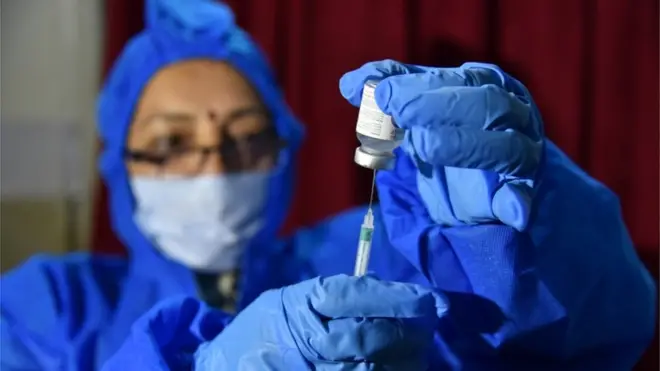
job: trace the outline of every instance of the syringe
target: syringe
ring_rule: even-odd
[[[368,266],[370,254],[372,237],[374,228],[373,221],[373,216],[371,208],[369,208],[363,222],[361,227],[357,254],[354,273],[355,276],[362,276],[366,274]]]
[[[370,256],[371,245],[374,228],[374,219],[372,211],[372,206],[376,172],[374,171],[372,182],[371,192],[369,206],[360,229],[360,234],[356,259],[354,273],[355,276],[361,276],[366,275]]]

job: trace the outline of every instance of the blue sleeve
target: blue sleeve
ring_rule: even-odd
[[[229,323],[233,319],[230,315],[209,307],[198,299],[187,297],[177,297],[162,301],[134,323],[129,336],[121,347],[103,366],[102,371],[159,370],[175,370],[192,369],[194,362],[194,354],[201,345],[214,339]]]
[[[381,181],[391,183],[387,188],[410,191],[395,193],[379,192],[389,241],[423,275],[430,285],[446,292],[450,302],[450,311],[440,332],[444,350],[465,362],[492,362],[494,356],[501,361],[503,353],[510,355],[511,359],[532,361],[530,368],[539,368],[539,362],[559,361],[580,366],[576,369],[630,369],[651,341],[655,326],[655,285],[636,254],[622,220],[618,200],[612,192],[585,174],[557,150],[547,158],[547,174],[539,188],[531,226],[524,234],[507,226],[494,224],[456,227],[445,227],[433,224],[408,177],[399,177],[393,172],[381,174]]]
[[[119,285],[121,280],[118,271],[122,270],[122,264],[116,264],[113,259],[104,260],[102,265],[94,264],[94,259],[86,254],[71,254],[63,257],[52,257],[44,255],[34,256],[20,266],[4,274],[0,280],[2,299],[0,306],[0,320],[1,360],[2,370],[23,369],[27,370],[34,369],[47,370],[71,367],[70,362],[84,359],[85,364],[75,365],[83,368],[89,364],[93,364],[93,351],[85,357],[72,357],[71,350],[79,337],[94,330],[108,318],[108,307],[113,305],[112,293],[110,287]],[[95,275],[108,276],[105,280],[113,282],[102,289]]]
[[[0,316],[0,370],[5,371],[23,370],[26,371],[35,371],[49,369],[39,362],[40,358],[30,348],[18,335],[11,327],[10,323],[2,316]]]
[[[68,317],[65,308],[69,303],[64,302],[68,299],[60,287],[60,282],[55,272],[59,271],[58,265],[53,258],[46,256],[36,256],[31,258],[22,265],[2,276],[0,283],[2,290],[2,301],[0,308],[2,331],[2,363],[3,369],[53,369],[63,361],[63,347],[59,345],[66,341],[62,328]]]

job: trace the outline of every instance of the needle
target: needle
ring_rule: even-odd
[[[371,189],[370,196],[369,205],[369,209],[373,208],[372,207],[373,199],[374,195],[375,183],[376,170],[374,170],[373,173]]]

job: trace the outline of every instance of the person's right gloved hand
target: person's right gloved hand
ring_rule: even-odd
[[[406,130],[406,138],[400,146],[411,160],[399,161],[394,172],[381,172],[377,180],[379,194],[392,190],[398,200],[415,188],[434,223],[445,226],[457,226],[501,223],[522,231],[528,227],[539,180],[545,142],[542,119],[530,93],[524,85],[494,65],[482,63],[467,63],[455,68],[430,67],[405,64],[389,60],[368,63],[344,75],[340,81],[340,93],[353,105],[360,106],[364,83],[368,80],[381,80],[375,91],[376,102],[383,111],[392,116],[397,125]],[[403,181],[393,186],[395,175]],[[407,211],[411,209],[409,205],[401,208]]]
[[[447,308],[442,295],[416,285],[381,281],[370,276],[360,277],[340,275],[327,278],[317,278],[275,290],[267,291],[243,311],[212,341],[202,345],[195,354],[195,370],[405,370],[426,370],[436,324]]]

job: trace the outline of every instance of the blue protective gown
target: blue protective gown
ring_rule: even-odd
[[[656,287],[636,255],[621,218],[617,198],[606,188],[588,177],[552,144],[547,143],[545,167],[548,172],[538,190],[539,205],[534,212],[532,231],[521,233],[508,226],[492,224],[452,227],[437,226],[421,213],[411,229],[404,220],[384,219],[380,210],[404,202],[380,191],[381,205],[374,211],[377,215],[370,269],[385,280],[410,282],[442,290],[448,299],[449,311],[439,322],[432,359],[433,370],[630,370],[650,343],[656,326],[655,315]],[[164,363],[170,365],[189,365],[197,346],[221,333],[228,322],[204,326],[199,324],[217,322],[218,312],[207,307],[186,302],[178,307],[165,303],[140,319],[122,348],[107,365],[107,370],[127,370],[125,366],[138,357],[143,362],[131,370]],[[344,229],[356,230],[365,210],[356,210],[332,219],[316,228],[302,231],[291,241],[305,272],[327,275],[351,271],[357,234]],[[404,187],[411,177],[382,173],[379,182]],[[414,166],[408,158],[401,156],[397,165],[400,172],[412,171]],[[171,327],[161,323],[166,316],[169,324],[177,326],[176,335],[154,336]],[[400,228],[409,230],[404,239],[396,238]],[[580,206],[569,213],[562,212],[573,205]],[[566,218],[558,223],[555,216],[562,214]],[[177,357],[170,356],[175,348]],[[411,191],[410,197],[420,197]]]
[[[198,58],[228,61],[251,81],[274,116],[278,132],[289,144],[280,159],[268,206],[268,228],[252,242],[243,261],[238,310],[245,307],[263,291],[315,276],[351,272],[364,209],[355,209],[297,233],[291,238],[279,241],[274,237],[290,204],[293,175],[293,158],[302,138],[301,127],[289,112],[263,58],[246,34],[233,25],[231,13],[225,10],[213,16],[217,6],[196,17],[193,11],[175,14],[166,8],[148,9],[148,28],[129,43],[108,78],[99,98],[98,121],[105,148],[99,166],[109,190],[113,227],[131,253],[128,259],[74,253],[63,257],[37,256],[2,277],[2,300],[0,304],[0,370],[97,370],[114,354],[119,359],[142,360],[141,369],[159,369],[159,365],[147,363],[161,352],[186,358],[197,344],[178,344],[176,331],[193,325],[185,322],[167,323],[152,318],[143,338],[129,337],[132,324],[158,302],[177,296],[198,296],[192,271],[163,257],[138,229],[132,219],[134,206],[124,162],[124,146],[134,107],[146,83],[159,69],[171,63]],[[422,218],[404,235],[397,235],[397,225],[384,223],[378,216],[371,267],[382,279],[412,282],[445,290],[452,306],[437,333],[434,369],[615,370],[631,367],[653,335],[655,288],[634,252],[620,217],[618,202],[611,192],[583,173],[549,143],[545,178],[538,191],[538,200],[531,233],[520,233],[504,225],[442,227]],[[406,187],[405,180],[384,173],[379,181]],[[166,349],[148,346],[154,339],[172,343]],[[401,155],[398,166],[415,172],[409,160]],[[381,193],[382,208],[399,201]],[[558,212],[575,207],[575,213]],[[568,216],[559,224],[557,215]]]
[[[275,237],[288,210],[292,194],[294,175],[293,158],[303,138],[303,129],[289,110],[262,54],[246,33],[234,25],[232,13],[220,3],[207,7],[202,2],[187,10],[182,2],[164,0],[147,2],[147,28],[128,43],[106,80],[98,100],[98,128],[105,147],[98,166],[109,191],[110,211],[114,229],[129,251],[129,258],[112,257],[81,253],[57,257],[42,255],[36,256],[1,277],[2,299],[0,305],[0,370],[97,370],[124,342],[134,321],[162,299],[182,295],[199,297],[194,275],[189,269],[162,256],[139,230],[133,220],[134,203],[124,159],[125,142],[135,106],[144,87],[155,73],[169,64],[199,58],[230,62],[251,82],[272,114],[278,133],[288,144],[281,155],[270,190],[266,230],[255,238],[243,261],[238,309],[243,308],[265,290],[293,283],[319,274],[351,273],[358,232],[365,209],[352,211],[295,234],[291,239],[279,240]],[[333,255],[328,261],[320,250],[327,250]],[[398,263],[413,271],[403,259]]]
[[[97,370],[126,340],[132,323],[162,299],[178,296],[198,296],[193,273],[185,267],[166,259],[146,245],[129,245],[132,257],[128,259],[87,254],[70,254],[64,257],[36,256],[2,277],[0,370]],[[331,219],[312,228],[299,231],[293,238],[255,247],[256,253],[245,260],[240,288],[239,311],[265,290],[293,283],[323,273],[351,273],[358,233],[364,210],[355,210]],[[412,267],[399,257],[396,261],[414,275]],[[325,254],[310,254],[323,248]],[[308,254],[313,260],[306,260]]]

